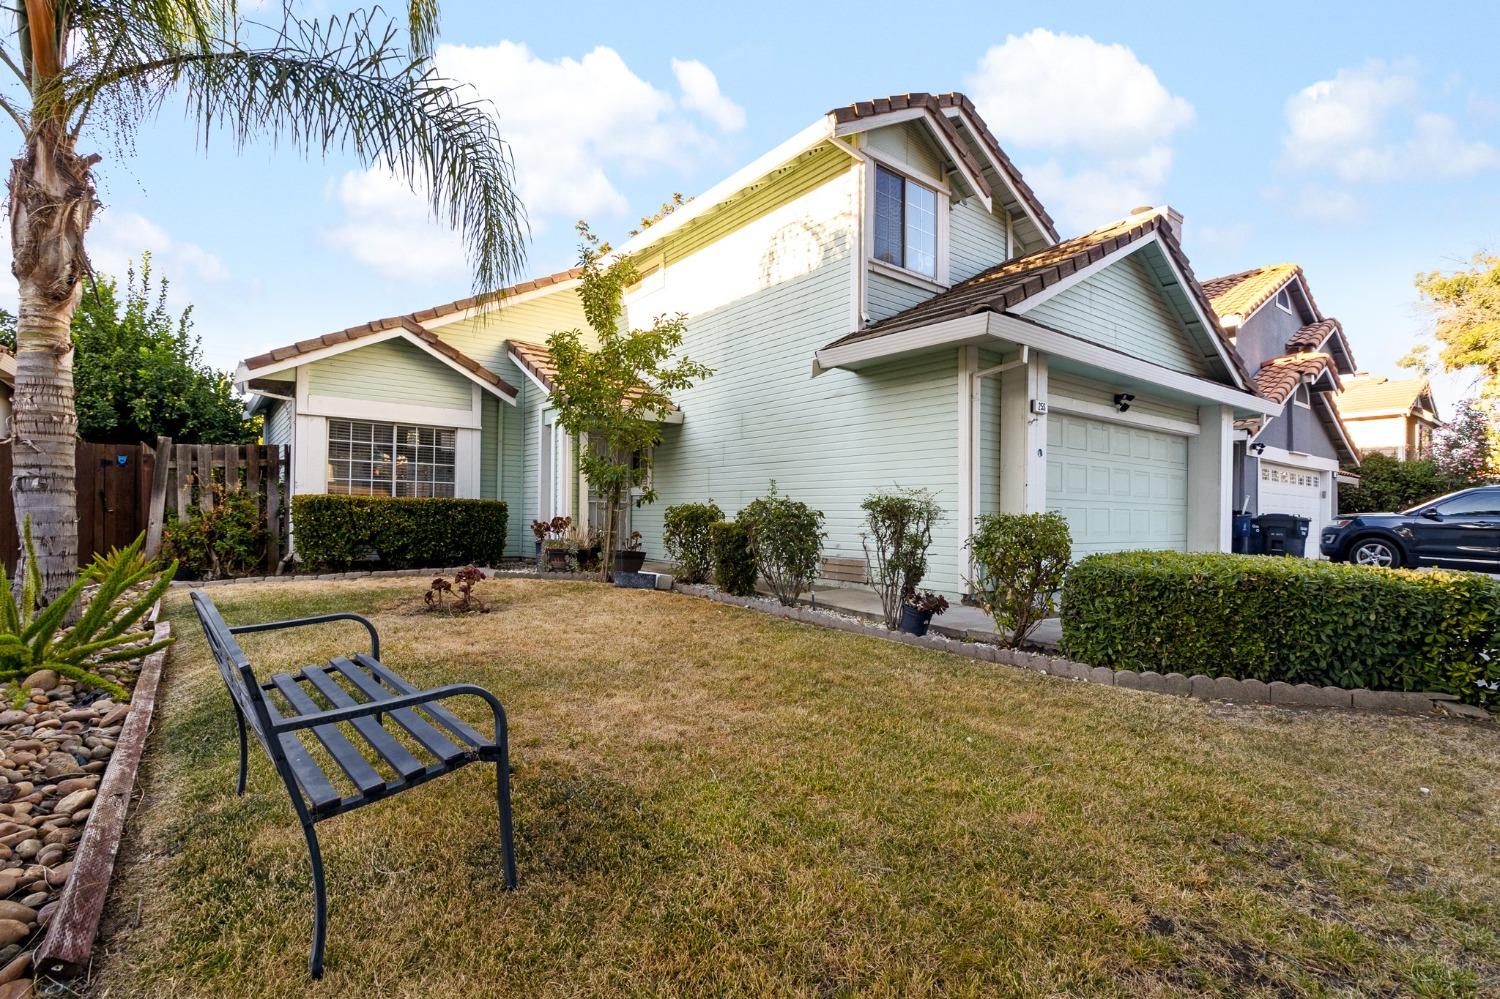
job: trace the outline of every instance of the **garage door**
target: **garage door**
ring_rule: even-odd
[[[1096,552],[1141,549],[1186,549],[1186,438],[1055,412],[1048,417],[1047,509],[1062,512],[1069,522],[1076,558]]]
[[[1276,463],[1262,460],[1260,464],[1260,475],[1258,513],[1284,513],[1307,518],[1311,521],[1306,552],[1310,557],[1318,557],[1317,539],[1327,518],[1327,499],[1329,472]]]

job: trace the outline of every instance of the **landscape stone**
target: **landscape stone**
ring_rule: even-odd
[[[14,958],[2,968],[0,968],[0,984],[4,984],[20,978],[29,970],[32,956],[28,953],[22,953]]]
[[[30,934],[31,928],[29,924],[12,919],[0,919],[0,945],[7,945],[20,942]]]
[[[58,686],[59,680],[58,674],[49,668],[34,672],[22,681],[22,689],[30,689],[36,692],[44,692],[49,691]]]

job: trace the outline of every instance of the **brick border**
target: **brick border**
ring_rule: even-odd
[[[963,639],[940,634],[920,637],[887,630],[883,625],[852,619],[858,613],[830,612],[802,605],[787,608],[771,599],[734,597],[707,585],[678,584],[676,590],[685,594],[809,624],[1022,669],[1064,679],[1202,700],[1303,708],[1338,708],[1395,714],[1439,714],[1476,719],[1489,719],[1489,712],[1444,693],[1383,691],[1331,687],[1173,673],[1141,672],[1088,665],[1058,656],[1003,648],[997,644],[973,640],[973,632],[962,632]]]

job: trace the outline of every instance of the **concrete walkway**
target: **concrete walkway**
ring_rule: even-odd
[[[878,619],[883,615],[880,599],[874,592],[859,587],[815,587],[809,603],[817,607],[832,608]],[[945,614],[933,617],[932,629],[945,633],[996,634],[997,629],[992,618],[978,607],[954,603]],[[1043,647],[1054,648],[1059,644],[1061,636],[1060,619],[1052,618],[1042,621],[1031,634],[1030,641]]]

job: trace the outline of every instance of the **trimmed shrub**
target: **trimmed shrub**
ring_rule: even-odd
[[[1068,656],[1086,663],[1139,671],[1178,672],[1378,690],[1446,692],[1478,705],[1496,700],[1500,680],[1500,583],[1476,574],[1377,569],[1299,559],[1209,553],[1131,552],[1093,555],[1071,570],[1063,589],[1063,647]]]
[[[740,512],[738,519],[747,525],[757,568],[781,604],[790,607],[817,576],[820,566],[823,514],[810,508],[804,503],[779,495],[772,479],[769,494],[753,501]]]
[[[305,495],[292,497],[293,542],[299,559],[306,565],[340,568],[371,561],[390,568],[446,567],[465,564],[494,565],[503,557],[508,518],[507,507],[503,501],[447,498],[403,498],[338,495]]]
[[[682,582],[697,583],[705,581],[713,572],[714,560],[711,533],[711,528],[724,520],[723,511],[711,499],[707,503],[674,505],[664,511],[663,541],[668,555],[675,563],[677,576]]]
[[[1035,513],[1031,514],[990,514],[979,517],[975,532],[966,542],[975,575],[969,582],[975,601],[994,619],[1000,632],[1009,634],[1010,647],[1019,647],[1038,623],[1055,613],[1055,595],[1071,560],[1071,537],[1066,519],[1059,513]]]
[[[754,596],[757,575],[755,561],[750,545],[749,533],[744,524],[734,521],[716,523],[709,529],[714,559],[714,574],[716,586],[725,592],[737,596]]]
[[[881,600],[886,627],[893,630],[897,627],[903,602],[916,594],[925,576],[933,526],[943,516],[931,490],[898,487],[895,491],[872,494],[860,505],[866,514],[867,532],[862,538],[870,579]]]
[[[1365,513],[1403,510],[1470,484],[1441,471],[1436,463],[1428,458],[1402,461],[1388,455],[1373,453],[1364,456],[1359,470],[1360,486],[1340,487],[1338,494],[1340,513]]]

